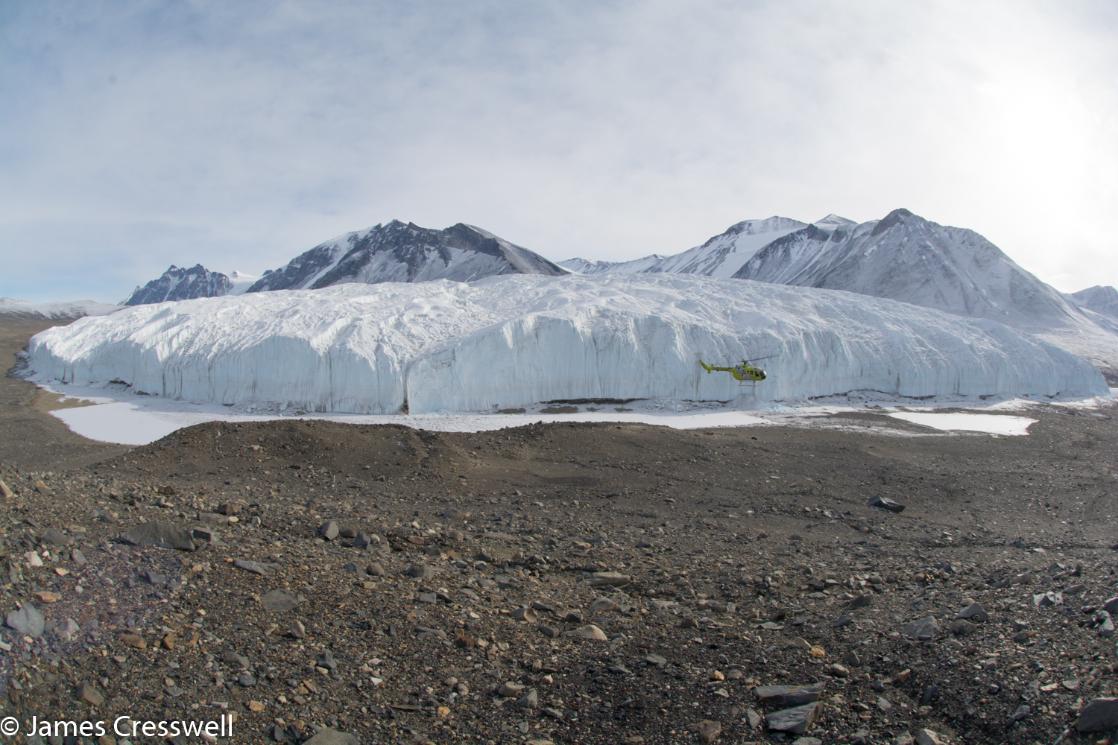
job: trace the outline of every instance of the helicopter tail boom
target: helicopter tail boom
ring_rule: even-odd
[[[719,372],[733,372],[733,367],[724,367],[712,365],[706,363],[700,359],[699,362],[700,366],[708,373]]]

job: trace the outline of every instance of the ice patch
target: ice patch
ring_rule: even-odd
[[[586,422],[647,424],[683,429],[753,426],[772,423],[748,412],[730,410],[671,413],[648,412],[588,411],[566,414],[527,413],[515,414],[324,415],[306,416],[260,415],[230,413],[218,407],[166,401],[148,403],[141,400],[124,401],[98,398],[91,405],[56,410],[51,413],[65,423],[73,432],[89,439],[128,445],[145,445],[185,427],[212,421],[237,422],[257,422],[277,420],[310,419],[362,425],[393,424],[432,431],[455,432],[480,432],[540,423],[565,422]]]
[[[951,412],[947,413],[898,411],[900,412],[889,412],[889,416],[916,424],[943,431],[964,431],[1011,436],[1023,436],[1028,434],[1028,428],[1038,420],[1026,417],[1007,415],[964,412]]]

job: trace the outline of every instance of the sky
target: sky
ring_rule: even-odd
[[[833,212],[863,222],[902,206],[936,222],[977,230],[1042,279],[1065,291],[1118,280],[1118,2],[787,0],[756,2],[665,1],[277,2],[0,0],[0,295],[38,300],[87,298],[117,301],[173,264],[260,273],[331,237],[396,218],[432,228],[471,222],[556,261],[574,256],[612,260],[685,250],[743,219],[781,215],[811,221]]]

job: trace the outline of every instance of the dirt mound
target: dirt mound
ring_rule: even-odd
[[[448,458],[447,447],[438,434],[396,426],[355,426],[329,422],[300,421],[238,423],[210,422],[179,430],[152,444],[137,448],[113,462],[120,468],[135,467],[154,475],[187,476],[202,474],[217,475],[233,469],[319,469],[384,477],[394,477],[423,470]]]

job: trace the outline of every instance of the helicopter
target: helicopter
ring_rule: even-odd
[[[764,370],[752,363],[777,356],[770,355],[765,357],[757,358],[753,362],[743,359],[738,365],[724,366],[710,365],[700,359],[699,364],[707,373],[720,372],[728,372],[739,384],[739,388],[748,386],[754,390],[757,382],[764,381],[767,377]]]

